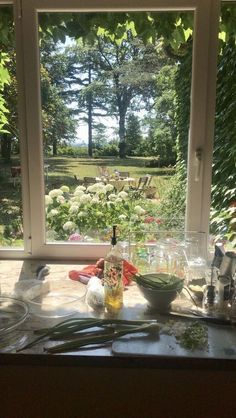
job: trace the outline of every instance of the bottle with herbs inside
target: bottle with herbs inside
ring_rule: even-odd
[[[123,261],[122,256],[117,246],[116,227],[117,226],[113,226],[113,234],[111,240],[111,249],[107,255],[105,259],[104,266],[104,280],[105,302],[105,307],[109,313],[115,313],[119,311],[122,307],[123,303],[123,283],[122,279],[123,273]]]

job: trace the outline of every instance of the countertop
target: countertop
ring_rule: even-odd
[[[0,364],[19,365],[42,365],[55,366],[59,365],[68,366],[73,365],[93,367],[98,366],[120,367],[171,368],[185,369],[192,368],[199,369],[236,370],[236,328],[232,326],[206,325],[208,330],[208,348],[203,350],[187,350],[180,346],[177,336],[180,329],[190,325],[194,320],[182,319],[172,319],[149,309],[145,300],[134,283],[124,290],[124,305],[118,317],[128,319],[156,319],[160,325],[160,332],[156,340],[143,335],[126,336],[102,348],[85,349],[64,354],[50,355],[45,353],[44,348],[48,343],[44,341],[31,348],[18,352],[16,350],[35,338],[33,332],[37,329],[55,325],[64,319],[50,319],[40,318],[30,314],[27,320],[21,326],[11,346],[5,344],[1,346],[0,355]],[[1,293],[11,295],[16,281],[24,279],[35,278],[37,267],[46,264],[50,269],[50,278],[68,279],[68,272],[73,269],[80,269],[81,265],[76,264],[50,263],[35,261],[10,261],[0,260],[1,288]],[[85,305],[84,311],[76,313],[75,317],[107,317],[106,312],[97,312]],[[181,296],[174,303],[175,307],[191,305],[190,301]]]

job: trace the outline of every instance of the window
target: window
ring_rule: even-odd
[[[100,17],[108,11],[113,16],[120,16],[126,12],[136,14],[144,12],[159,13],[168,13],[181,12],[186,15],[194,15],[194,23],[192,62],[192,78],[188,157],[187,190],[187,205],[185,227],[189,230],[208,233],[209,221],[212,149],[213,137],[216,67],[218,24],[218,2],[210,0],[205,2],[194,0],[147,1],[141,6],[134,0],[128,2],[98,2],[90,0],[86,2],[55,0],[44,1],[32,0],[29,5],[28,0],[22,0],[22,9],[16,1],[15,23],[16,27],[19,92],[19,104],[21,143],[21,162],[24,220],[24,256],[60,258],[73,258],[82,259],[97,258],[103,255],[107,248],[107,244],[100,244],[84,242],[80,244],[72,243],[68,245],[62,242],[53,242],[46,237],[44,197],[48,166],[43,145],[43,132],[47,127],[43,118],[42,109],[43,98],[41,93],[42,79],[40,84],[40,66],[42,59],[39,48],[43,32],[51,29],[47,25],[47,20],[51,15],[54,32],[58,31],[63,39],[63,24],[59,16],[67,16],[68,27],[73,33],[73,26],[77,23],[71,19],[72,15],[80,16],[86,13],[93,18],[96,14]],[[12,249],[0,251],[7,257],[15,257],[23,255]],[[64,26],[64,36],[68,34]],[[80,31],[83,35],[83,25]]]

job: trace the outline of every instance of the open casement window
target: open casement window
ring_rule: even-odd
[[[101,257],[107,252],[108,243],[104,243],[49,240],[45,217],[45,196],[48,192],[47,187],[47,178],[50,165],[45,156],[45,131],[50,130],[53,119],[45,122],[42,108],[47,99],[42,96],[42,85],[52,76],[47,73],[48,64],[42,54],[43,33],[52,34],[52,44],[56,38],[61,40],[60,48],[63,44],[70,45],[70,35],[77,21],[69,18],[73,16],[90,16],[91,20],[97,14],[105,18],[108,11],[110,18],[127,13],[139,14],[146,12],[169,16],[177,12],[191,16],[193,20],[191,63],[192,68],[190,106],[187,175],[187,188],[185,224],[186,230],[202,232],[208,234],[209,226],[211,175],[214,121],[218,26],[219,18],[219,0],[147,0],[143,1],[133,0],[102,0],[98,2],[94,0],[23,0],[14,2],[17,45],[18,79],[20,96],[19,104],[21,143],[21,161],[24,219],[24,251],[8,250],[1,250],[1,255],[7,257],[27,257],[65,259],[89,259]],[[86,35],[86,25],[80,25],[81,37]],[[60,94],[55,90],[58,101],[56,105],[60,106]],[[44,81],[40,71],[44,64]],[[50,45],[47,53],[50,60]]]

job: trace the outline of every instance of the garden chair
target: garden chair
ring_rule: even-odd
[[[119,170],[119,177],[122,178],[126,178],[130,177],[130,173],[128,172],[120,172]]]
[[[110,172],[108,167],[104,166],[99,166],[98,169],[100,178],[101,177],[106,177],[106,178],[110,177]]]
[[[151,175],[148,175],[144,176],[139,179],[140,185],[140,190],[142,190],[147,198],[152,199],[156,198],[157,193],[157,189],[156,186],[153,186],[151,185],[152,177]]]
[[[150,176],[146,175],[141,177],[140,177],[138,181],[137,190],[142,190],[146,187],[147,187],[150,182]]]
[[[83,185],[84,184],[84,180],[83,179],[79,179],[76,174],[75,176],[74,174],[74,178],[76,181],[77,185]]]
[[[151,185],[152,177],[151,175],[146,175],[139,178],[137,186],[134,190],[137,192],[139,196],[144,196],[148,198],[155,198],[156,192],[157,191],[156,187],[152,187]]]
[[[84,186],[87,187],[90,185],[95,184],[97,182],[96,177],[91,177],[87,176],[85,177],[84,178]]]

